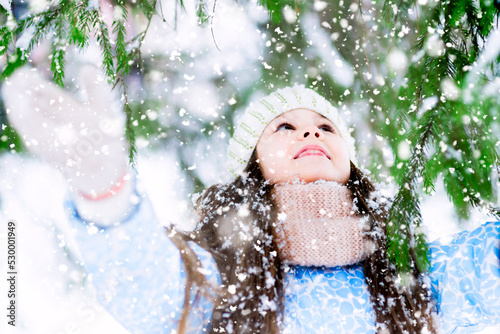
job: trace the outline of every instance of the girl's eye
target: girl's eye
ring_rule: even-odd
[[[332,126],[331,126],[327,124],[322,124],[324,125],[319,126],[319,129],[323,131],[334,133],[335,132]]]
[[[278,131],[287,130],[293,130],[295,129],[291,124],[287,123],[283,123],[279,125],[276,130],[278,133]]]

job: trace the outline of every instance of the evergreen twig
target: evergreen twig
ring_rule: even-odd
[[[102,62],[102,66],[109,82],[112,83],[115,79],[115,74],[113,52],[111,41],[109,36],[108,27],[104,20],[102,16],[102,10],[94,10],[94,16],[93,27],[96,33],[97,40],[101,48],[102,52],[101,52],[103,60]]]
[[[481,114],[460,101],[459,97],[448,99],[449,92],[443,90],[444,81],[453,83],[459,89],[467,73],[467,69],[476,59],[480,52],[479,41],[485,38],[484,32],[490,32],[492,20],[481,22],[478,18],[476,4],[470,1],[460,0],[439,3],[420,15],[425,23],[414,48],[415,54],[425,52],[422,58],[411,65],[409,80],[415,82],[413,87],[404,85],[399,92],[400,105],[396,113],[406,136],[394,143],[397,145],[403,140],[410,142],[413,148],[410,158],[407,162],[398,158],[398,146],[394,147],[396,162],[400,169],[398,181],[400,188],[390,212],[390,222],[387,230],[389,242],[389,256],[400,272],[406,272],[415,264],[420,271],[428,269],[427,248],[423,235],[420,231],[421,217],[419,205],[419,190],[422,184],[426,192],[434,192],[434,183],[439,175],[443,175],[445,187],[459,214],[466,215],[468,205],[475,207],[487,207],[492,210],[497,210],[480,198],[479,194],[486,199],[492,200],[492,183],[488,173],[499,160],[494,148],[494,142],[490,136],[485,134],[485,129],[474,112]],[[385,1],[384,8],[389,25],[405,24],[409,1],[401,1],[397,4],[391,1]],[[438,50],[432,50],[436,55],[427,54],[426,47],[431,38],[442,41],[443,50],[437,55]],[[437,105],[422,114],[420,108],[423,100],[433,96],[438,99]],[[475,119],[474,123],[464,128],[463,119]],[[432,147],[437,151],[429,159],[427,155]],[[398,8],[394,16],[387,16],[394,7]],[[415,255],[409,253],[409,245],[414,245]],[[433,37],[427,27],[431,27],[435,32]],[[452,147],[457,147],[453,154]]]

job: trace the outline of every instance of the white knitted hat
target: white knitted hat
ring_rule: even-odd
[[[268,124],[278,116],[288,111],[302,108],[317,112],[332,122],[337,128],[341,136],[344,140],[348,148],[350,160],[356,164],[356,155],[354,141],[350,134],[348,129],[340,117],[337,109],[333,106],[324,98],[314,91],[305,87],[304,85],[295,85],[297,86],[280,89],[265,97],[256,103],[249,106],[237,123],[233,137],[230,139],[228,149],[228,170],[235,177],[241,174],[247,165],[250,158],[259,140],[261,135]]]

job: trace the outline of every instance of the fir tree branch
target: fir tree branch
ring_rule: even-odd
[[[129,162],[131,167],[136,171],[136,156],[137,152],[135,138],[134,124],[133,113],[128,97],[126,87],[127,87],[122,77],[118,77],[117,81],[115,85],[119,83],[122,89],[122,94],[124,101],[124,111],[126,115],[126,122],[125,126],[126,136],[129,142]]]
[[[118,83],[122,89],[122,93],[125,101],[124,106],[124,112],[126,116],[126,137],[129,143],[129,162],[134,170],[135,168],[136,170],[135,159],[137,152],[135,142],[135,133],[133,127],[133,113],[128,99],[127,88],[124,78],[129,74],[131,65],[131,56],[126,49],[126,29],[125,25],[128,18],[128,10],[123,0],[120,0],[117,5],[120,11],[119,14],[115,8],[115,15],[112,26],[113,26],[113,32],[116,36],[115,43],[116,73],[116,80],[115,87]],[[152,16],[150,16],[148,22],[148,27],[150,23]]]
[[[130,58],[133,59],[137,57],[141,73],[144,73],[144,62],[142,56],[141,48],[147,33],[151,25],[153,14],[147,18],[147,26],[142,32],[138,34],[127,43],[127,45],[132,45],[132,43],[135,43],[138,39],[137,47],[132,48],[130,52]]]
[[[206,0],[197,0],[196,6],[196,10],[199,22],[200,25],[206,23],[209,18],[207,4]],[[216,2],[214,2],[214,10],[213,10],[215,13],[215,6]]]
[[[69,26],[70,30],[69,35],[69,43],[77,46],[82,49],[86,48],[89,44],[89,38],[91,33],[92,25],[92,19],[93,15],[92,11],[87,10],[88,0],[86,0],[76,4],[74,11],[70,11],[69,16]]]
[[[294,8],[297,12],[299,3],[297,0],[259,0],[259,4],[266,8],[267,8],[270,17],[272,22],[276,24],[280,23],[282,19],[282,13],[286,5]]]
[[[66,30],[65,23],[65,16],[59,15],[56,20],[55,29],[52,39],[51,48],[51,62],[50,67],[53,74],[53,78],[55,83],[62,87],[64,86],[63,80],[64,80],[65,55],[66,43],[65,34]]]
[[[103,60],[102,65],[107,77],[109,83],[115,81],[115,75],[113,54],[112,52],[113,50],[110,39],[107,25],[104,21],[102,15],[102,10],[101,9],[93,11],[94,18],[93,22],[93,26],[97,40],[101,48],[102,52],[101,52]]]
[[[7,52],[10,45],[12,41],[14,36],[11,30],[9,29],[5,26],[1,27],[0,28],[0,56],[1,56]]]
[[[142,12],[148,19],[149,20],[151,19],[153,15],[157,14],[155,9],[156,5],[156,0],[155,0],[151,3],[147,0],[139,0],[139,2],[138,2]],[[181,0],[181,5],[183,8],[183,4]]]
[[[382,10],[384,14],[386,22],[395,23],[403,20],[407,20],[408,16],[408,9],[414,4],[409,0],[399,0],[397,4],[390,0],[384,1]]]
[[[49,12],[47,16],[43,20],[38,16],[29,17],[23,20],[16,26],[12,29],[7,29],[3,31],[6,34],[1,39],[5,38],[5,42],[3,51],[7,52],[14,38],[22,34],[30,27],[36,27],[26,50],[16,47],[10,55],[7,53],[7,63],[0,77],[0,80],[4,80],[10,76],[16,69],[24,65],[28,60],[30,52],[33,48],[48,32],[52,26],[52,22],[57,16],[57,12]]]
[[[401,187],[396,196],[389,214],[387,227],[388,245],[388,256],[392,263],[394,263],[399,272],[409,272],[411,267],[415,264],[419,271],[425,272],[428,268],[429,262],[427,256],[427,246],[424,235],[420,232],[420,228],[422,221],[418,191],[418,179],[421,178],[427,162],[424,151],[433,137],[433,123],[437,113],[429,111],[423,115],[419,124],[410,135],[410,138],[415,138],[412,142],[413,149],[409,160],[401,170],[399,183]],[[415,257],[410,252],[410,245],[414,245]]]
[[[127,9],[123,1],[119,1],[117,6],[120,10],[119,15],[115,7],[115,14],[116,16],[113,21],[113,32],[116,36],[115,43],[115,55],[117,64],[116,69],[116,74],[122,78],[128,75],[130,70],[130,66],[129,61],[130,57],[126,49],[126,44],[125,40],[126,36],[126,30],[125,25],[127,21],[128,13]]]
[[[408,81],[415,83],[413,89],[404,85],[399,94],[399,98],[402,102],[397,109],[397,116],[406,131],[408,140],[414,148],[408,161],[401,161],[398,157],[398,147],[394,146],[396,165],[402,164],[398,179],[400,188],[390,213],[388,227],[389,257],[401,273],[411,269],[413,259],[418,270],[425,270],[428,266],[424,236],[418,231],[421,220],[418,189],[423,183],[424,191],[430,192],[434,191],[434,183],[439,175],[444,172],[443,177],[448,194],[459,212],[467,212],[467,206],[485,206],[485,202],[478,195],[491,200],[492,192],[490,176],[492,166],[498,161],[495,151],[486,149],[492,146],[493,140],[484,136],[485,127],[479,125],[480,121],[470,125],[468,133],[463,132],[463,117],[472,118],[471,110],[459,101],[447,101],[446,92],[442,91],[443,80],[449,80],[459,87],[467,73],[467,69],[476,59],[480,51],[478,41],[484,39],[482,23],[491,24],[491,21],[480,23],[474,2],[461,0],[441,2],[420,15],[425,23],[414,50],[415,54],[425,52],[423,58],[412,64],[409,71]],[[390,25],[405,24],[406,17],[398,14],[406,12],[408,2],[402,0],[397,5],[387,0],[383,5],[387,14],[395,5],[398,9],[396,15],[392,16]],[[444,48],[440,56],[428,55],[426,48],[431,37],[441,39]],[[420,106],[424,99],[433,96],[439,98],[438,104],[421,116]],[[460,162],[445,147],[451,148],[457,141],[464,161]],[[435,143],[437,153],[429,161],[426,157],[425,148],[433,147]],[[416,255],[408,254],[409,245],[413,245]],[[436,30],[433,36],[427,26]],[[439,146],[435,141],[440,135]],[[416,106],[416,112],[412,110],[412,105]],[[455,173],[446,172],[447,168]]]

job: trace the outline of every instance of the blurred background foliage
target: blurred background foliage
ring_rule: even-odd
[[[132,162],[137,150],[166,148],[175,153],[188,182],[188,192],[197,192],[223,178],[225,167],[225,147],[237,116],[252,101],[280,87],[302,83],[315,89],[341,109],[356,138],[360,165],[368,169],[377,181],[396,183],[399,189],[395,195],[389,223],[389,254],[400,270],[406,271],[415,265],[425,271],[427,264],[425,240],[420,233],[420,200],[424,194],[432,194],[438,181],[443,183],[460,219],[468,219],[472,206],[494,213],[497,201],[500,87],[499,2],[495,0],[464,1],[417,0],[337,1],[260,0],[256,1],[156,0],[75,0],[21,2],[14,0],[11,7],[3,6],[0,13],[0,63],[3,82],[19,66],[35,66],[61,86],[74,91],[78,66],[85,62],[100,64],[110,81],[122,93]],[[21,140],[10,126],[2,106],[1,115],[0,151],[23,151]],[[417,255],[409,254],[410,239],[416,241]]]

